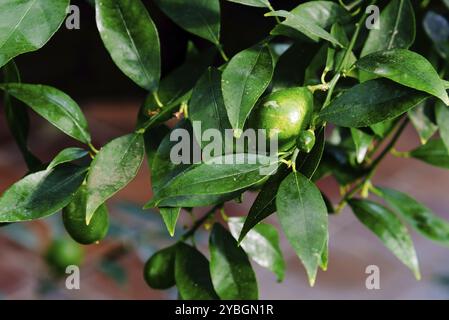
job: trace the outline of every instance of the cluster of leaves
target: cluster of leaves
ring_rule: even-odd
[[[158,207],[169,232],[173,235],[181,210],[213,205],[213,209],[197,221],[176,244],[157,253],[148,261],[145,270],[146,281],[155,288],[166,288],[176,285],[182,299],[254,299],[258,298],[257,281],[248,258],[273,271],[279,280],[283,279],[285,268],[275,227],[261,221],[276,212],[285,235],[305,267],[310,283],[314,284],[318,268],[326,269],[328,260],[328,215],[339,211],[348,203],[358,219],[369,229],[419,278],[418,262],[411,238],[403,221],[423,235],[445,245],[449,244],[449,223],[409,196],[398,191],[374,186],[370,182],[383,158],[391,151],[397,156],[412,157],[442,168],[449,168],[449,111],[448,82],[444,80],[448,66],[448,21],[441,13],[427,10],[428,1],[393,0],[386,4],[382,3],[379,28],[365,29],[365,3],[357,1],[347,6],[331,1],[308,1],[289,11],[275,11],[268,0],[154,0],[160,9],[176,24],[190,33],[211,43],[210,48],[200,51],[189,44],[185,63],[161,79],[161,62],[158,29],[141,0],[98,0],[94,1],[98,31],[116,66],[136,84],[149,92],[139,112],[135,132],[112,140],[98,151],[92,144],[87,122],[77,103],[58,89],[43,85],[22,83],[13,57],[41,48],[60,27],[65,18],[69,0],[5,0],[1,2],[0,66],[4,72],[3,90],[6,119],[31,172],[4,192],[0,199],[0,223],[8,223],[39,219],[53,214],[70,205],[82,211],[87,224],[111,197],[135,177],[146,155],[152,174],[153,198],[145,207]],[[194,164],[175,164],[170,161],[170,152],[175,143],[168,138],[171,130],[163,123],[182,112],[186,118],[176,125],[197,135],[189,121],[202,121],[202,129],[233,129],[237,136],[245,127],[246,121],[261,97],[273,91],[300,86],[313,86],[325,90],[315,94],[315,116],[311,126],[318,139],[310,153],[287,152],[274,174],[267,180],[258,173],[267,166],[265,159],[239,164],[216,165],[217,161]],[[220,39],[220,5],[254,6],[261,14],[261,19],[272,19],[273,29],[266,38],[228,59]],[[28,128],[28,107],[71,137],[86,147],[64,149],[48,164],[42,164],[30,151],[27,144]],[[216,221],[210,233],[210,261],[188,242],[203,223],[213,218],[226,201],[237,199],[252,186],[261,184],[260,192],[245,218],[225,218],[229,231]],[[422,145],[409,152],[396,152],[394,146],[409,118],[420,135]],[[332,174],[345,192],[336,208],[318,188],[315,181]],[[431,45],[423,49],[414,45],[417,32],[423,29]],[[247,161],[253,154],[219,154],[218,158],[238,157]],[[365,199],[370,193],[382,199],[387,205]],[[332,134],[324,135],[327,123],[334,124]],[[74,197],[80,188],[85,189],[86,197]],[[415,12],[422,16],[424,21],[416,21]],[[440,138],[432,138],[438,130]]]

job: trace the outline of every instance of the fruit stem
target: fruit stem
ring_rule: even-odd
[[[195,222],[191,229],[186,232],[182,237],[181,235],[180,241],[184,241],[188,239],[193,236],[198,229],[211,217],[215,214],[217,209],[219,209],[223,207],[223,203],[222,203],[215,206],[211,209],[203,216]]]
[[[267,5],[269,10],[271,11],[269,12],[275,12],[275,9],[274,9],[269,1],[267,1]],[[279,17],[278,16],[274,16],[276,20],[277,23],[280,24],[282,23]]]
[[[326,91],[329,90],[329,84],[325,83],[321,83],[323,84],[311,85],[306,87],[313,93],[318,90],[322,91]]]
[[[89,142],[88,145],[91,150],[94,154],[96,154],[100,151],[99,150],[95,148],[91,142]]]
[[[153,91],[152,94],[156,103],[160,109],[161,108],[164,106],[160,99],[160,98],[157,91]]]

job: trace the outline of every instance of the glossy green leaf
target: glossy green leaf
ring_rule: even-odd
[[[221,225],[216,222],[211,232],[209,241],[210,255],[210,271],[213,285],[219,297],[225,300],[254,300],[258,299],[258,292],[257,281],[253,269],[245,252],[242,248],[238,246],[237,242],[229,232]]]
[[[175,177],[157,191],[154,197],[144,208],[155,206],[181,206],[178,202],[172,203],[170,198],[188,198],[198,196],[223,195],[242,190],[263,180],[266,176],[275,172],[277,167],[277,163],[270,163],[270,158],[261,155],[249,154],[231,154],[212,158],[199,164],[194,165],[189,169]],[[183,206],[191,207],[186,202]]]
[[[446,106],[442,103],[438,101],[436,105],[435,113],[436,115],[436,119],[439,129],[439,131],[441,138],[445,145],[448,151],[449,151],[449,110],[447,106]]]
[[[58,153],[48,166],[47,169],[51,169],[61,164],[73,161],[85,157],[89,153],[85,150],[80,148],[72,147],[73,148],[69,148],[65,149]]]
[[[150,91],[156,91],[159,84],[161,70],[159,37],[156,27],[141,0],[135,0],[131,1],[127,0],[96,0],[96,17],[97,27],[104,44],[106,48],[109,52],[113,60],[120,70],[137,84],[143,88]]]
[[[4,98],[5,117],[9,128],[20,150],[29,170],[33,171],[41,165],[40,160],[32,154],[28,147],[29,124],[30,125],[27,107],[12,97],[5,91]],[[19,71],[14,61],[11,61],[2,68],[4,76],[3,79],[5,83],[20,83],[21,81]]]
[[[379,29],[371,29],[362,51],[361,55],[362,57],[374,52],[395,49],[408,49],[413,43],[415,39],[416,27],[414,11],[410,0],[392,0],[388,4],[381,13],[379,19]]]
[[[449,98],[445,88],[444,84],[430,62],[422,56],[414,52],[403,49],[394,49],[392,50],[377,52],[370,54],[358,60],[356,64],[359,69],[369,72],[381,77],[387,78],[398,83],[411,88],[428,93],[439,98],[447,105],[449,105]]]
[[[431,165],[447,169],[449,169],[449,154],[447,149],[444,143],[441,139],[431,139],[425,144],[410,152],[410,156],[425,162]]]
[[[153,167],[152,165],[153,161],[157,154],[157,150],[161,144],[166,135],[170,132],[170,129],[164,125],[159,127],[146,130],[144,134],[145,151],[147,158],[148,166],[151,172]]]
[[[356,160],[359,164],[363,162],[372,143],[374,139],[374,137],[360,130],[353,128],[351,128],[351,133],[354,143],[356,147]]]
[[[341,47],[343,46],[337,39],[324,29],[317,24],[314,23],[314,21],[303,16],[300,16],[290,12],[283,10],[267,13],[266,16],[274,16],[287,18],[281,23],[284,25],[292,28],[306,35],[311,35],[317,38],[323,39]]]
[[[380,239],[387,248],[402,262],[410,269],[412,270],[416,278],[420,280],[420,274],[418,261],[412,240],[406,228],[398,218],[388,209],[378,204],[368,200],[356,200],[354,199],[349,202],[354,213],[359,220]]]
[[[241,4],[249,6],[258,7],[263,7],[270,8],[270,2],[267,0],[227,0],[227,1]]]
[[[274,70],[274,64],[272,54],[268,45],[263,44],[254,46],[235,55],[227,65],[222,75],[222,88],[223,96],[229,120],[233,129],[235,130],[235,136],[239,138],[246,120],[257,101],[267,88],[272,78]]]
[[[75,101],[71,99],[68,95],[57,89],[49,86],[28,84],[10,83],[0,85],[0,88],[21,101],[30,107],[37,113],[63,132],[75,139],[87,144],[90,143],[90,136],[88,129],[87,122],[81,110]]]
[[[344,23],[350,20],[352,18],[343,7],[337,3],[329,1],[309,1],[299,5],[290,12],[304,21],[309,21],[323,29],[326,29],[335,23]],[[293,37],[299,37],[303,34],[315,41],[319,41],[317,37],[310,33],[305,29],[298,31],[282,23],[277,25],[272,31],[271,34],[276,35],[283,35]]]
[[[174,178],[186,171],[191,169],[191,164],[175,163],[171,159],[171,150],[178,144],[178,140],[170,141],[170,137],[173,131],[168,133],[159,146],[155,155],[152,165],[152,183],[153,191],[156,195],[160,189],[166,185],[169,185]],[[202,195],[183,197],[184,196],[170,198],[165,200],[164,205],[171,207],[192,207],[212,205],[234,198],[237,195],[231,194],[211,194],[209,195]],[[189,134],[190,141],[189,145],[192,147],[182,151],[192,153],[199,150],[196,140],[192,138],[193,134],[192,128],[189,121],[182,121],[172,130],[181,129],[185,129]]]
[[[144,143],[142,134],[129,134],[113,140],[104,146],[96,156],[92,162],[87,181],[88,196],[86,208],[86,222],[88,223],[99,206],[116,193],[123,188],[136,176],[144,157]]]
[[[172,237],[174,236],[177,222],[178,219],[181,211],[181,208],[166,207],[161,207],[160,209],[160,213],[163,219],[169,233]]]
[[[47,42],[59,28],[66,16],[66,11],[69,4],[69,0],[2,0],[0,4],[0,68],[4,65],[12,58],[23,53],[34,51],[44,46]]]
[[[209,129],[216,129],[220,131],[223,139],[226,130],[231,128],[228,118],[221,90],[221,72],[213,68],[209,68],[195,85],[189,105],[189,119],[192,121],[197,121],[202,127],[195,126],[193,127],[195,135],[200,144],[202,142],[202,148],[211,141],[202,141],[201,138],[204,132]]]
[[[246,219],[239,238],[240,242],[250,230],[260,222],[276,211],[276,197],[280,184],[290,172],[290,170],[283,163],[279,168],[277,173],[269,178],[267,182],[266,182],[253,203]],[[300,153],[297,158],[296,165],[297,171],[301,173],[310,180],[313,177],[320,163],[324,150],[325,140],[324,129],[322,129],[317,136],[315,145],[310,153]]]
[[[310,285],[314,285],[318,268],[321,264],[321,254],[328,237],[328,226],[327,209],[323,199],[319,190],[312,182],[300,173],[291,173],[281,184],[277,194],[276,201],[277,213],[283,230],[289,242],[304,265],[309,279]]]
[[[429,113],[432,106],[424,102],[419,105],[408,112],[408,115],[420,138],[421,144],[425,144],[438,130],[438,126],[430,119],[430,115]]]
[[[191,0],[187,1],[181,0],[155,0],[155,1],[165,14],[173,20],[177,24],[184,29],[217,45],[220,43],[220,5],[219,0]]]
[[[398,191],[386,188],[378,188],[381,197],[398,213],[417,231],[424,236],[432,240],[447,246],[449,246],[449,222],[435,215],[431,210],[408,195]]]
[[[386,79],[375,79],[357,85],[349,89],[332,101],[330,105],[321,111],[320,117],[324,120],[340,126],[349,127],[364,127],[397,117],[415,106],[428,97],[427,95],[418,91],[402,86],[396,84]]]
[[[184,243],[179,243],[176,250],[175,267],[175,275],[176,285],[183,300],[215,300],[219,299],[213,288],[209,268],[209,261],[196,249]]]
[[[285,263],[279,244],[279,237],[276,228],[268,224],[260,223],[250,230],[243,241],[239,244],[250,258],[259,265],[272,271],[276,276],[279,282],[284,279],[285,271]],[[235,239],[238,239],[243,227],[245,219],[241,217],[230,217],[228,220],[228,225],[231,233]]]
[[[34,220],[48,216],[57,212],[69,204],[83,181],[87,172],[86,168],[68,165],[64,165],[51,170],[40,171],[26,176],[14,184],[1,195],[0,200],[0,222],[14,222]]]

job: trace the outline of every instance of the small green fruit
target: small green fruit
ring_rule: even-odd
[[[146,263],[144,267],[144,278],[147,284],[151,287],[155,289],[166,289],[171,287],[175,285],[174,271],[175,265],[176,246],[172,246],[161,250],[155,253]]]
[[[307,131],[302,131],[299,135],[297,139],[297,146],[299,150],[303,152],[308,153],[311,151],[315,144],[316,139],[315,134],[313,130],[305,130]]]
[[[107,234],[109,227],[109,222],[108,211],[106,205],[101,205],[94,214],[88,226],[86,223],[86,214],[87,188],[83,185],[76,194],[71,203],[63,209],[63,213],[62,215],[65,228],[72,238],[79,243],[84,244],[91,244],[102,240]]]
[[[83,260],[84,256],[84,252],[82,247],[78,244],[72,240],[67,238],[61,238],[53,241],[49,247],[46,253],[45,258],[50,267],[58,274],[64,274],[68,266],[73,265],[80,266]]]
[[[277,91],[263,98],[253,111],[249,120],[249,126],[254,129],[267,129],[268,139],[277,133],[278,135],[278,145],[280,151],[286,151],[295,145],[296,139],[300,132],[308,128],[312,118],[313,108],[313,94],[308,88],[302,87],[297,87]]]

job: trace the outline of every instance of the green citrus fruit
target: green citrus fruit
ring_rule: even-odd
[[[101,240],[105,237],[109,228],[109,222],[108,211],[106,205],[101,205],[94,214],[88,226],[86,223],[86,212],[87,190],[85,186],[82,186],[76,194],[71,203],[63,209],[63,213],[62,215],[65,228],[72,238],[79,243],[84,244],[91,244]]]
[[[313,94],[308,88],[302,87],[297,87],[277,91],[272,93],[261,100],[261,101],[254,109],[249,120],[249,126],[254,129],[267,129],[268,139],[277,133],[279,150],[284,151],[289,149],[295,145],[296,139],[300,132],[307,129],[312,118],[313,108]]]
[[[61,274],[65,273],[67,266],[74,265],[78,266],[82,263],[84,256],[84,252],[81,246],[75,242],[71,239],[67,238],[61,238],[53,241],[49,247],[47,251],[45,256],[46,260],[49,265],[56,273]]]
[[[146,263],[144,267],[144,278],[149,286],[155,289],[166,289],[171,287],[175,285],[174,272],[175,258],[176,250],[176,246],[172,246],[161,250],[155,253]]]

